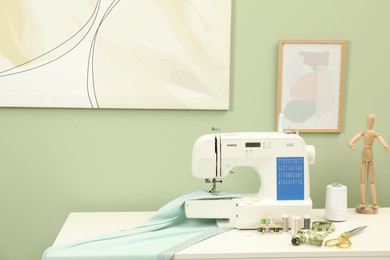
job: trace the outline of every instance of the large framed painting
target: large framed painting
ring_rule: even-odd
[[[137,109],[198,109],[227,110],[229,106],[230,48],[231,18],[231,0],[189,0],[185,1],[165,0],[2,0],[0,12],[0,107],[132,108]]]

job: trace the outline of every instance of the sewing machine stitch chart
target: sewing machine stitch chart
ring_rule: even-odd
[[[300,200],[304,199],[304,157],[281,157],[277,159],[277,200]]]

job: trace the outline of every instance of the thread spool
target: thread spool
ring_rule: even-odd
[[[341,184],[338,183],[335,183],[327,185],[326,193],[325,214],[325,219],[332,221],[345,221],[347,217],[347,187]]]
[[[282,218],[282,228],[283,232],[287,232],[285,233],[289,232],[289,216],[287,215],[283,215]]]
[[[311,227],[311,220],[310,215],[305,215],[304,218],[304,224],[303,229],[310,229]]]
[[[302,229],[302,217],[300,216],[294,216],[292,217],[291,228],[291,233],[294,234],[295,234]]]

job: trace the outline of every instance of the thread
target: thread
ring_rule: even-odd
[[[345,221],[347,217],[347,187],[341,184],[335,183],[327,185],[326,193],[325,212],[325,219],[332,221]]]
[[[310,215],[305,215],[304,218],[304,225],[303,229],[310,229],[311,227],[311,220]]]
[[[289,232],[289,216],[287,215],[283,215],[282,218],[282,228],[283,232]]]
[[[291,228],[291,233],[294,234],[301,230],[302,228],[302,217],[300,216],[294,216],[292,217]]]

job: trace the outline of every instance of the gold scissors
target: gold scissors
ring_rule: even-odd
[[[347,248],[351,247],[352,244],[349,238],[366,228],[368,226],[363,226],[359,227],[343,233],[337,238],[328,240],[325,242],[325,246],[328,247]]]

